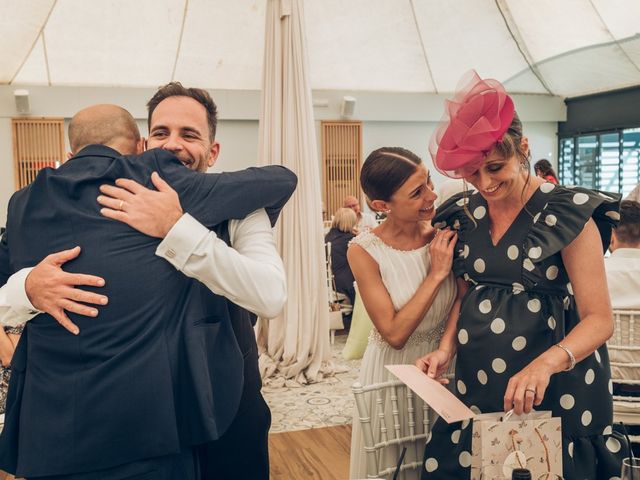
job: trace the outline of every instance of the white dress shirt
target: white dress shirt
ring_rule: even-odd
[[[361,217],[356,226],[357,232],[363,232],[375,228],[378,224],[373,214],[366,212],[362,212]]]
[[[260,209],[241,220],[229,220],[229,235],[232,248],[188,214],[184,214],[158,246],[156,253],[186,275],[203,283],[213,292],[224,296],[236,304],[264,318],[273,318],[280,313],[286,300],[286,282],[283,265],[276,249],[269,218],[264,210]],[[38,314],[27,298],[24,285],[27,276],[31,269],[24,269],[11,276],[7,284],[0,288],[0,325],[12,326],[23,323]]]
[[[609,257],[605,258],[605,267],[612,308],[617,309],[632,309],[636,310],[640,309],[640,248],[618,248],[613,251]]]

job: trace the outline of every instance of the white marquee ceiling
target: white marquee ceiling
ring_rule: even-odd
[[[304,0],[311,83],[313,89],[400,92],[452,92],[461,74],[474,67],[482,76],[500,79],[512,93],[548,93],[568,97],[640,84],[640,0]],[[0,84],[30,85],[154,87],[172,80],[213,89],[260,90],[262,74],[265,0],[0,0]]]

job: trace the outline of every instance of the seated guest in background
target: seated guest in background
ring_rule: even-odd
[[[613,231],[609,248],[611,255],[605,259],[605,267],[612,308],[617,309],[640,309],[640,203],[625,199],[621,204],[619,225]]]
[[[0,328],[0,359],[1,363],[0,370],[0,414],[4,414],[8,387],[11,370],[10,366],[14,351],[23,329],[24,325],[22,325],[15,327],[8,327]]]
[[[377,225],[375,218],[372,214],[366,212],[362,212],[359,200],[354,196],[346,196],[343,202],[343,207],[352,209],[356,214],[358,221],[354,231],[356,234],[376,227]]]
[[[354,211],[349,208],[340,208],[334,215],[331,228],[325,237],[325,242],[331,242],[331,250],[332,272],[334,277],[336,290],[349,298],[350,304],[354,306],[355,300],[354,276],[347,261],[347,250],[349,242],[355,237],[353,231],[357,223],[357,217]]]
[[[559,184],[558,179],[556,174],[553,168],[548,160],[544,159],[539,159],[534,165],[534,170],[536,175],[554,184]]]
[[[638,202],[640,202],[640,182],[639,184],[634,187],[634,188],[624,200],[632,200]]]

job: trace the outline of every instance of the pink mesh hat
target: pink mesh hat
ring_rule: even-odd
[[[499,81],[492,79],[481,79],[473,69],[462,77],[453,99],[446,101],[443,119],[431,138],[429,148],[435,167],[441,173],[452,178],[463,178],[469,176],[478,170],[494,145],[502,140],[514,117],[514,104]]]

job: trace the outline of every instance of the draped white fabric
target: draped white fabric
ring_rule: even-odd
[[[265,49],[260,134],[258,152],[261,164],[282,164],[298,174],[298,188],[283,212],[276,231],[277,244],[283,259],[287,277],[288,299],[283,314],[272,320],[259,319],[258,338],[262,378],[276,376],[282,384],[287,378],[301,384],[318,381],[331,370],[330,359],[328,298],[325,277],[323,229],[321,207],[320,183],[311,93],[308,74],[302,17],[302,5],[300,0],[268,0],[266,14]]]

